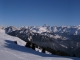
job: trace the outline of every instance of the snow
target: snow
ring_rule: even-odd
[[[62,37],[58,35],[55,35],[54,37],[55,39],[60,38]]]
[[[53,31],[56,32],[57,32],[57,27],[54,27]]]
[[[27,43],[25,42],[20,39],[16,37],[10,36],[4,33],[5,32],[0,32],[0,60],[80,60],[80,58],[72,57],[63,57],[55,55],[51,55],[43,53],[33,50],[31,48],[27,48],[23,46]],[[13,41],[17,41],[18,43],[18,45],[13,42]]]
[[[80,25],[78,26],[59,26],[61,27],[55,26],[31,26],[30,29],[33,33],[34,32],[39,33],[48,32],[61,33],[65,33],[63,32],[73,34],[76,35],[74,34],[79,35],[80,35],[80,31],[79,33],[80,29]]]
[[[43,32],[47,32],[60,33],[67,33],[75,35],[80,35],[80,25],[76,26],[59,26],[61,27],[55,26],[49,26],[46,25],[42,26],[27,26],[19,27],[15,27],[11,26],[7,27],[0,26],[0,30],[4,28],[8,28],[5,30],[8,30],[7,33],[17,30],[20,30],[29,29],[33,32],[35,33],[39,33],[42,34]],[[22,34],[22,31],[21,32]],[[27,31],[26,30],[26,32],[27,32]]]

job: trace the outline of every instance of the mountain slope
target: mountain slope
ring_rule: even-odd
[[[9,27],[7,28],[6,29],[6,33],[8,30],[8,34],[13,35],[11,36],[16,36],[27,42],[28,41],[29,41],[36,44],[41,47],[46,47],[47,48],[48,47],[54,49],[56,51],[58,51],[59,50],[64,52],[70,55],[71,56],[75,55],[74,54],[78,57],[80,57],[80,53],[78,53],[80,49],[80,35],[75,35],[64,33],[55,33],[51,32],[53,33],[46,32],[39,34],[41,33],[35,33],[30,30],[30,28],[28,28],[24,27],[18,30],[17,30],[13,27]],[[67,36],[69,38],[65,40],[62,39],[64,38],[65,39]],[[52,37],[48,36],[51,35],[52,35]],[[65,38],[64,37],[65,35]]]
[[[66,57],[62,57],[53,55],[49,55],[42,53],[36,52],[36,51],[29,48],[25,48],[25,46],[24,48],[25,42],[20,39],[16,37],[13,37],[8,35],[3,32],[0,32],[0,60],[80,60],[80,58]],[[18,45],[13,42],[14,41],[18,40],[16,41],[18,41]]]

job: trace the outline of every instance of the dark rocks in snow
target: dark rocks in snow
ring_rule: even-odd
[[[15,44],[17,44],[17,41],[14,41]]]

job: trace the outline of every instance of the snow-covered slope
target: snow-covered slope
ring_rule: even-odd
[[[4,33],[5,32],[0,32],[0,60],[80,60],[80,58],[70,57],[63,57],[55,55],[50,55],[38,52],[29,48],[24,47],[24,46],[26,43],[20,39],[16,37],[10,36]],[[17,41],[18,43],[18,45],[13,42],[13,41]]]

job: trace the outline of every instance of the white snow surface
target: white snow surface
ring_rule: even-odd
[[[60,33],[66,33],[64,32],[75,35],[80,35],[80,25],[78,26],[58,26],[60,27],[56,26],[37,26],[33,27],[35,26],[31,27],[30,26],[30,30],[37,33],[49,32]]]
[[[31,48],[27,48],[23,46],[26,44],[26,43],[20,39],[16,37],[10,36],[4,33],[5,32],[0,32],[0,60],[80,60],[80,58],[72,57],[63,57],[55,55],[51,55],[43,53],[33,50]],[[13,42],[16,41],[18,42],[18,45]]]

